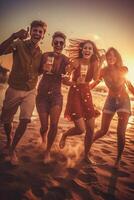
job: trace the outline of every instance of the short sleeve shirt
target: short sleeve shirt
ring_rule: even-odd
[[[48,57],[53,57],[54,59],[52,66],[51,73],[48,73],[47,70],[44,70],[43,76],[39,84],[38,91],[39,94],[44,95],[46,92],[51,91],[56,92],[54,93],[59,93],[61,89],[61,86],[62,74],[65,74],[66,72],[66,68],[69,63],[69,59],[65,55],[61,54],[58,55],[53,52],[48,52],[43,54],[41,64],[41,69],[47,63],[48,59]]]
[[[9,76],[9,78],[8,82],[11,87],[15,89],[28,91],[34,89],[37,83],[38,77],[38,73],[41,61],[41,58],[42,54],[39,47],[35,48],[33,48],[30,44],[30,40],[22,41],[23,40],[18,40],[14,42],[13,42],[11,46],[12,46],[13,60],[13,64],[11,72]]]

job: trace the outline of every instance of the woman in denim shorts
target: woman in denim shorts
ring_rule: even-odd
[[[109,90],[109,92],[106,100],[104,105],[101,123],[101,129],[95,133],[94,141],[105,135],[108,131],[111,121],[112,120],[115,113],[116,112],[117,112],[118,118],[117,133],[118,153],[117,158],[114,166],[118,166],[124,149],[125,143],[125,134],[128,122],[129,117],[131,112],[130,104],[130,100],[128,94],[126,90],[126,81],[125,76],[128,71],[127,67],[123,66],[121,57],[119,53],[115,48],[112,47],[106,52],[106,56],[107,66],[102,69],[100,73],[100,78],[103,78],[105,83]]]

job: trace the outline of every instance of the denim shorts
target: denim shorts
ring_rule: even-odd
[[[122,112],[129,113],[130,115],[131,111],[131,108],[129,96],[127,95],[128,96],[123,97],[125,96],[121,97],[120,96],[114,97],[108,96],[106,100],[103,108],[103,112],[105,113],[109,113]]]
[[[43,96],[38,94],[36,98],[36,107],[38,112],[40,113],[49,112],[52,107],[55,106],[59,106],[62,110],[63,102],[63,95],[62,97],[61,93],[48,92],[47,94]]]

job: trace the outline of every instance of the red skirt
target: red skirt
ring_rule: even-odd
[[[88,84],[81,84],[77,85],[71,86],[68,94],[67,102],[65,112],[65,117],[71,120],[76,120],[80,118],[89,119],[93,117],[95,117],[95,112],[91,94]]]

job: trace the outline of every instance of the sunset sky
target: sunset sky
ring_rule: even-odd
[[[108,47],[112,46],[118,49],[122,56],[125,65],[127,65],[130,71],[130,77],[134,71],[134,1],[132,0],[70,0],[65,1],[63,0],[25,0],[21,1],[17,0],[1,0],[0,7],[1,28],[0,35],[0,43],[14,32],[15,32],[22,28],[26,28],[30,24],[32,20],[36,19],[40,19],[45,21],[48,25],[46,36],[43,42],[42,47],[43,51],[50,50],[51,46],[51,37],[54,32],[59,30],[64,32],[68,38],[81,38],[90,39],[96,42],[98,48],[103,48],[107,49]],[[1,62],[6,59],[1,58],[3,59]]]

